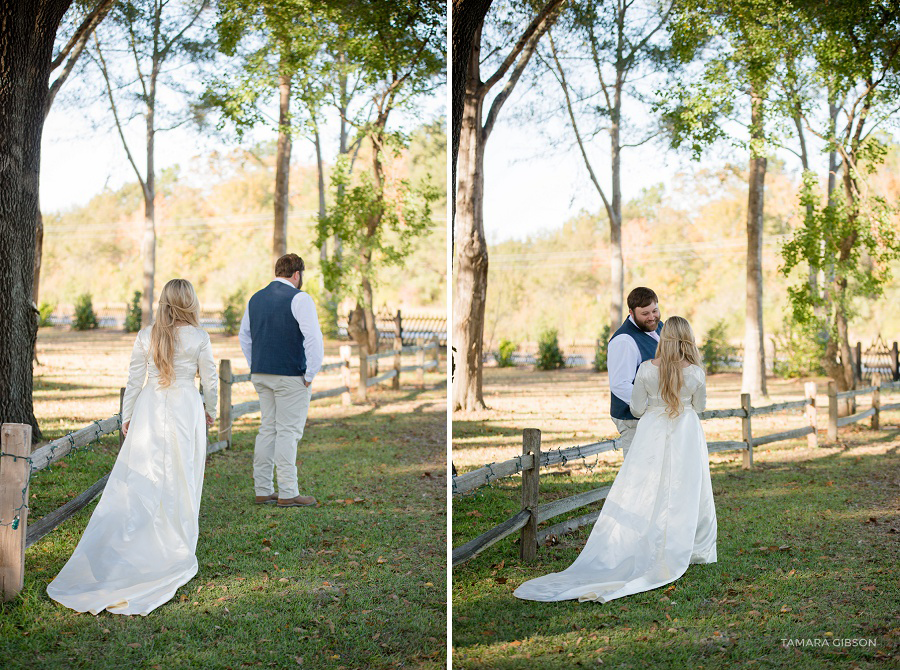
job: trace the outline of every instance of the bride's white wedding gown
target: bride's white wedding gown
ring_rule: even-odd
[[[129,376],[123,403],[123,420],[132,422],[100,500],[73,555],[47,589],[49,597],[74,610],[96,614],[105,609],[113,613],[145,615],[168,600],[196,574],[198,567],[195,552],[198,536],[198,519],[206,452],[205,410],[214,418],[218,381],[208,333],[192,326],[180,326],[176,336],[175,378],[167,388],[159,386],[159,373],[150,354],[150,328],[143,329],[137,336],[130,363]],[[198,371],[203,385],[203,400],[194,384]]]
[[[582,552],[568,569],[524,582],[514,593],[518,598],[541,601],[579,600],[603,602],[657,588],[674,581],[685,573],[690,563],[716,563],[717,524],[709,470],[706,442],[697,413],[705,408],[706,396],[705,375],[700,367],[692,365],[684,369],[684,384],[679,394],[684,410],[674,418],[670,418],[659,392],[659,369],[649,360],[638,368],[631,405],[631,412],[640,418],[628,457],[623,463]]]

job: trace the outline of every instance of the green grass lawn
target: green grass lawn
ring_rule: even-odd
[[[539,603],[515,599],[512,593],[523,581],[568,567],[585,544],[591,527],[563,537],[557,545],[539,548],[537,562],[523,565],[512,537],[502,541],[453,571],[453,667],[513,669],[592,667],[639,668],[844,668],[899,667],[900,651],[900,412],[882,415],[882,431],[873,432],[859,424],[841,429],[841,444],[808,449],[805,440],[778,443],[757,449],[754,471],[742,471],[739,457],[716,456],[711,468],[718,520],[718,564],[691,567],[674,585],[606,603]],[[512,477],[453,500],[453,546],[459,546],[520,510],[520,478]],[[619,461],[592,459],[558,468],[541,475],[541,503],[612,483]],[[497,433],[491,422],[461,424],[461,435]],[[846,646],[842,640],[874,640],[874,646]],[[800,646],[784,641],[809,639],[814,646]]]
[[[409,386],[395,392],[379,386],[369,404],[342,407],[337,399],[314,402],[299,453],[300,492],[318,497],[318,507],[282,509],[253,505],[252,456],[257,416],[236,421],[233,448],[208,457],[200,516],[199,573],[168,602],[146,617],[78,614],[47,598],[45,588],[67,560],[85,527],[94,503],[27,550],[25,590],[19,598],[0,606],[0,668],[296,668],[438,668],[446,666],[446,387],[438,384],[442,375],[428,374],[425,392]],[[49,470],[34,474],[31,485],[31,520],[38,519],[89,486],[112,467],[118,442],[109,437],[69,456]],[[54,404],[70,390],[39,379],[35,403],[53,418],[42,423],[49,440],[85,423]]]

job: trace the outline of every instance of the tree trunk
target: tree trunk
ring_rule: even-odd
[[[751,149],[747,221],[747,263],[744,353],[742,376],[742,392],[751,394],[753,399],[767,396],[763,321],[762,247],[764,196],[764,186],[767,163],[767,158],[755,154],[755,149]],[[752,95],[751,126],[751,137],[755,140],[763,140],[763,100],[755,91]]]
[[[35,247],[33,273],[32,299],[35,305],[39,306],[40,275],[42,264],[42,248],[44,229],[42,214],[39,209],[36,216],[35,237]]]
[[[0,316],[0,423],[24,423],[32,426],[32,441],[40,441],[41,433],[33,412],[33,345],[37,324],[32,304],[34,284],[35,226],[39,211],[39,183],[41,142],[53,44],[60,21],[72,0],[46,0],[40,3],[24,2],[5,4],[0,22]]]
[[[153,323],[153,312],[155,273],[155,254],[156,248],[155,215],[155,135],[154,118],[155,88],[151,88],[152,93],[148,102],[146,122],[147,141],[146,145],[147,161],[147,168],[144,189],[144,206],[145,212],[142,245],[143,273],[142,304],[142,327],[146,327]]]
[[[287,253],[287,218],[289,202],[289,177],[291,150],[290,112],[291,80],[290,75],[282,74],[279,78],[280,101],[279,106],[279,129],[277,145],[274,205],[273,264],[279,258]]]
[[[455,221],[457,205],[456,201],[457,167],[466,85],[466,74],[469,70],[469,59],[473,51],[473,44],[480,39],[480,31],[493,0],[452,0],[452,85],[451,166],[452,176],[451,189],[452,207],[451,222]],[[451,243],[455,252],[455,232],[451,239]]]
[[[488,253],[483,224],[484,148],[482,129],[482,98],[478,91],[479,82],[480,33],[475,37],[468,63],[468,71],[459,138],[457,205],[454,227],[455,232],[456,278],[454,291],[453,322],[453,342],[457,359],[455,378],[453,382],[453,408],[471,411],[485,408],[482,392],[483,335],[488,271]]]

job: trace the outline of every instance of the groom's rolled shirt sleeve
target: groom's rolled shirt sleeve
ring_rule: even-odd
[[[239,340],[240,346],[247,362],[248,367],[252,367],[251,363],[252,349],[252,339],[250,330],[249,309],[249,301],[245,308],[240,327],[239,334]]]
[[[308,294],[300,292],[292,301],[291,306],[292,312],[298,324],[303,337],[303,343],[306,360],[306,371],[304,378],[307,382],[311,383],[316,374],[320,371],[324,357],[324,343],[314,302]]]
[[[608,357],[607,362],[610,391],[625,403],[631,403],[635,373],[641,362],[640,352],[632,337],[625,335],[618,335],[611,340],[608,346]]]

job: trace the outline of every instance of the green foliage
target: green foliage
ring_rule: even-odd
[[[50,319],[57,305],[47,302],[42,302],[39,307],[39,327],[44,327],[52,325]]]
[[[97,316],[93,309],[91,293],[85,293],[78,296],[75,305],[74,319],[72,325],[72,329],[80,331],[95,329],[99,326]]]
[[[720,371],[734,358],[735,350],[726,340],[726,325],[723,319],[713,324],[706,334],[704,343],[699,349],[709,375]]]
[[[900,257],[900,242],[892,216],[897,212],[880,196],[869,196],[866,209],[848,207],[842,189],[835,190],[831,204],[820,206],[816,176],[811,172],[805,172],[799,205],[807,211],[803,224],[782,247],[783,266],[779,270],[786,277],[797,267],[809,268],[833,277],[830,284],[837,289],[827,293],[813,292],[808,282],[804,281],[788,288],[792,312],[790,322],[807,333],[825,333],[826,340],[838,337],[837,324],[839,317],[849,321],[857,314],[853,298],[879,298],[892,278],[891,263]]]
[[[135,291],[131,303],[127,306],[124,326],[126,332],[137,332],[141,329],[142,317],[141,297],[142,295],[141,291]]]
[[[225,334],[231,336],[236,335],[239,331],[246,304],[245,292],[243,289],[239,289],[226,297],[224,301],[223,318]]]
[[[507,339],[501,339],[499,343],[499,350],[495,357],[499,367],[514,367],[515,363],[513,362],[512,357],[518,347],[518,344]]]
[[[565,367],[565,359],[559,345],[558,332],[556,329],[548,329],[541,332],[538,342],[538,350],[536,366],[538,370],[553,370]]]
[[[776,356],[773,362],[775,374],[786,379],[825,374],[825,370],[822,365],[826,352],[826,343],[823,332],[815,330],[811,324],[801,324],[796,321],[792,312],[788,312],[784,320],[782,330],[773,336],[776,348]]]
[[[401,265],[413,250],[415,241],[429,230],[431,223],[431,203],[439,197],[439,191],[430,183],[413,186],[407,180],[392,179],[390,185],[378,185],[370,173],[360,173],[356,179],[352,179],[348,156],[341,155],[330,177],[336,203],[318,223],[316,245],[321,247],[329,239],[335,236],[342,240],[345,252],[342,257],[334,257],[322,262],[323,279],[326,289],[341,296],[350,295],[362,300],[364,281],[373,282],[377,268]],[[393,135],[394,142],[401,142],[399,135]]]
[[[608,368],[608,346],[611,333],[611,329],[609,325],[605,325],[600,334],[595,350],[595,354],[592,365],[594,372],[605,372]]]

